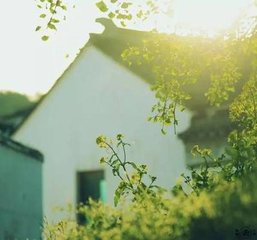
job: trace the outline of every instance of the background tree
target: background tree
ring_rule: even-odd
[[[0,116],[8,115],[17,111],[23,109],[31,107],[31,106],[35,103],[31,100],[25,95],[15,92],[8,91],[6,92],[0,92]]]

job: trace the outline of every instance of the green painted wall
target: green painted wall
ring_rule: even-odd
[[[0,146],[0,239],[8,240],[19,239],[40,239],[41,234],[42,214],[42,162],[29,156],[5,146]]]

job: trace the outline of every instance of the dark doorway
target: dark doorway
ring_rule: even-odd
[[[98,170],[96,171],[88,171],[78,172],[77,175],[77,187],[78,185],[77,194],[77,203],[80,204],[87,204],[90,197],[94,200],[100,200],[104,202],[105,202],[106,198],[105,184],[104,175],[104,171],[102,170]],[[85,221],[85,217],[78,215],[78,222],[80,223],[84,223]]]

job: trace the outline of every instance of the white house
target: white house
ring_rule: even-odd
[[[78,202],[85,200],[88,195],[105,198],[106,193],[106,202],[113,203],[113,195],[117,182],[108,168],[104,168],[99,163],[99,159],[104,153],[96,145],[95,141],[96,137],[102,134],[113,137],[118,133],[124,134],[128,142],[133,143],[128,154],[129,160],[147,164],[151,175],[157,176],[157,183],[165,187],[171,187],[175,182],[177,177],[186,170],[185,151],[184,144],[177,136],[170,134],[163,136],[160,132],[160,126],[147,121],[151,108],[155,101],[154,93],[150,89],[149,83],[142,76],[147,76],[147,72],[141,72],[136,69],[131,69],[123,65],[120,58],[121,51],[126,45],[126,41],[130,41],[145,33],[129,30],[119,29],[110,22],[102,19],[100,22],[105,25],[105,31],[101,34],[91,34],[91,38],[74,61],[58,80],[54,86],[27,118],[23,122],[14,134],[12,138],[39,150],[43,153],[45,161],[43,168],[43,205],[44,215],[50,220],[57,220],[59,215],[53,212],[53,208],[57,206],[63,206],[70,202],[74,207]],[[184,131],[189,127],[191,116],[190,112],[185,112],[179,116],[180,120],[178,131]]]

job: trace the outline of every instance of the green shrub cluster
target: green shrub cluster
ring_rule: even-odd
[[[84,225],[79,225],[74,221],[62,221],[55,225],[47,226],[45,233],[46,239],[82,239],[89,240],[96,239],[107,240],[111,239],[118,240],[122,239],[126,240],[137,239],[202,239],[236,239],[237,233],[242,234],[241,227],[248,227],[253,236],[257,222],[256,213],[257,207],[257,203],[256,182],[256,177],[253,173],[245,179],[231,183],[223,182],[213,192],[203,191],[199,194],[193,193],[187,196],[181,193],[173,197],[167,197],[167,195],[159,192],[157,196],[145,195],[143,201],[135,201],[128,204],[123,203],[119,208],[114,208],[103,204],[99,202],[90,201],[90,205],[79,208],[85,215],[88,222]]]
[[[90,200],[89,204],[78,208],[78,213],[85,215],[86,223],[81,225],[77,224],[75,220],[64,220],[54,225],[47,225],[44,232],[46,239],[53,239],[60,240],[64,239],[103,240],[129,240],[134,239],[143,240],[160,239],[164,240],[177,239],[224,239],[228,240],[235,239],[241,239],[248,235],[253,237],[256,233],[257,219],[256,215],[257,211],[257,181],[255,164],[252,164],[251,171],[247,170],[238,177],[237,168],[220,163],[221,159],[212,159],[217,165],[215,169],[204,165],[201,169],[193,170],[191,176],[183,176],[190,190],[184,190],[183,183],[179,183],[171,190],[164,189],[154,185],[155,178],[147,174],[146,166],[142,165],[138,166],[126,160],[126,151],[117,151],[114,147],[125,149],[128,144],[124,142],[123,136],[118,134],[116,146],[111,141],[101,135],[97,140],[97,144],[101,147],[107,149],[109,153],[108,157],[103,157],[100,161],[109,165],[112,169],[115,176],[120,178],[120,184],[115,193],[114,201],[117,207],[112,207],[97,201]],[[192,154],[198,154],[204,158],[212,157],[210,150],[195,146]],[[146,181],[148,176],[151,181]],[[119,152],[124,152],[120,156]]]

